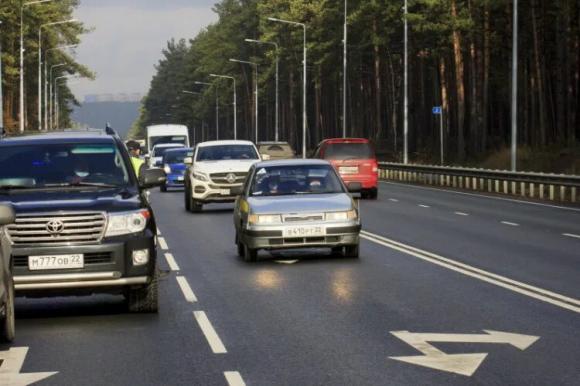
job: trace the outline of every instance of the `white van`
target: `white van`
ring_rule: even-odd
[[[155,146],[161,144],[171,144],[182,145],[185,147],[190,147],[189,134],[188,128],[183,125],[164,124],[160,125],[147,126],[147,153],[150,154]]]

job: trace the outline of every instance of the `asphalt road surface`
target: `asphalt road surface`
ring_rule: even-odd
[[[87,298],[17,299],[17,339],[12,346],[0,346],[0,385],[26,384],[38,378],[41,385],[546,385],[579,385],[580,377],[580,210],[401,185],[382,183],[379,200],[361,202],[364,236],[359,260],[334,257],[324,250],[263,253],[258,263],[245,263],[236,256],[231,205],[209,205],[202,214],[189,214],[184,211],[182,191],[151,194],[160,230],[159,247],[161,268],[166,271],[160,288],[161,308],[159,315],[135,315],[126,313],[121,298],[101,296]],[[9,378],[1,371],[8,364],[25,376]]]

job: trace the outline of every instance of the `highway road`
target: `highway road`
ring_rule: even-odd
[[[12,346],[0,346],[0,358],[20,369],[22,384],[37,378],[42,385],[517,385],[578,385],[580,381],[580,210],[383,182],[378,201],[361,201],[364,233],[360,260],[337,258],[323,251],[296,251],[262,255],[258,263],[245,263],[236,256],[231,205],[209,205],[201,215],[185,213],[182,192],[151,194],[160,230],[160,264],[163,274],[160,315],[127,315],[121,298],[102,296],[66,299],[17,299],[17,339]]]

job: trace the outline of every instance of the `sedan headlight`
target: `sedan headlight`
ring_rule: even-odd
[[[279,224],[283,221],[281,221],[281,216],[279,215],[261,215],[251,214],[253,215],[249,215],[248,222],[251,225],[260,225]]]
[[[164,167],[164,169],[165,173],[169,175],[172,172],[170,167],[167,163]]]
[[[341,221],[356,220],[358,216],[356,210],[349,210],[351,211],[333,212],[329,212],[325,214],[325,217],[326,221]]]
[[[204,182],[209,182],[209,179],[207,175],[203,173],[195,171],[193,171],[193,175],[194,179]]]
[[[108,219],[105,237],[110,237],[138,233],[142,232],[146,227],[147,221],[150,217],[150,213],[147,209],[143,210],[129,212],[113,213],[108,214]]]

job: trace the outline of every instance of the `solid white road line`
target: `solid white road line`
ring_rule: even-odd
[[[469,214],[462,212],[454,212],[454,214],[461,216],[469,216]]]
[[[521,282],[499,275],[429,252],[368,232],[362,230],[361,237],[372,242],[418,258],[476,279],[528,296],[580,314],[580,300],[572,298],[550,291]]]
[[[389,201],[395,202],[399,202],[399,200],[398,199],[390,198],[389,197]]]
[[[193,303],[197,302],[197,298],[194,293],[189,284],[186,278],[182,276],[177,276],[176,278],[180,288],[187,302]]]
[[[505,224],[504,225],[516,227],[520,225],[519,224],[511,222],[505,221],[501,221],[501,224]]]
[[[223,373],[229,386],[244,386],[246,385],[244,381],[239,372],[235,371],[227,371]]]
[[[172,271],[180,271],[180,268],[177,263],[174,257],[171,253],[165,253],[165,257],[169,266]]]
[[[161,236],[161,231],[159,227],[157,227],[157,235],[160,236]]]
[[[228,352],[216,332],[204,311],[194,311],[193,313],[196,320],[198,324],[206,338],[214,354],[224,354]]]
[[[381,183],[389,185],[393,185],[411,188],[416,189],[455,194],[483,198],[497,200],[530,205],[552,208],[580,212],[580,208],[569,207],[547,204],[529,201],[525,201],[514,199],[493,196],[489,196],[481,194],[472,193],[441,189],[398,183],[394,182],[380,181]]]
[[[430,208],[430,206],[422,204],[420,204],[417,206],[424,208]]]
[[[162,250],[167,250],[169,249],[168,245],[166,241],[163,237],[158,237],[158,242]]]
[[[580,235],[572,234],[568,233],[564,233],[563,236],[574,238],[580,239]]]

